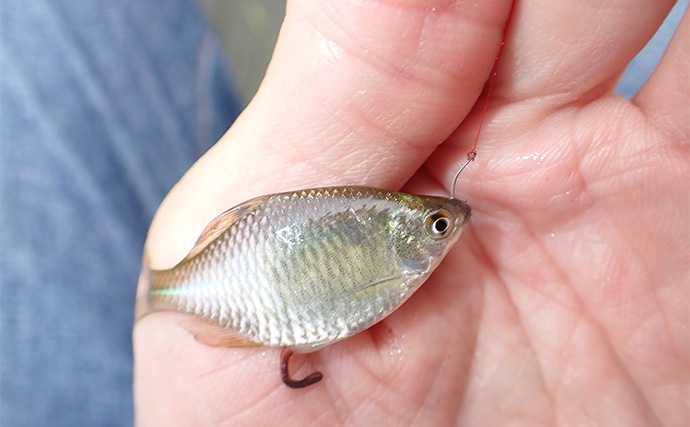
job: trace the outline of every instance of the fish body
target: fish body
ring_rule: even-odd
[[[247,201],[225,212],[209,224],[188,256],[172,269],[150,271],[145,311],[175,311],[190,314],[207,325],[221,327],[232,339],[223,342],[242,346],[253,345],[286,347],[299,352],[310,352],[365,330],[393,312],[414,293],[429,276],[456,242],[470,215],[470,209],[465,202],[454,199],[413,195],[368,187],[332,187],[267,195]]]

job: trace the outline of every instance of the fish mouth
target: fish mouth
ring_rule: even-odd
[[[455,215],[457,219],[456,222],[456,226],[461,228],[465,226],[469,220],[471,213],[471,209],[469,205],[464,201],[456,199],[449,199],[449,206],[451,210]]]
[[[463,226],[466,225],[469,220],[471,216],[471,209],[467,203],[463,202],[462,216],[464,217],[462,224]]]

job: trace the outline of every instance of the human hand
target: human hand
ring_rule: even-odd
[[[326,375],[322,383],[297,391],[284,386],[278,374],[279,349],[229,349],[203,346],[176,323],[173,314],[159,313],[140,320],[134,331],[136,421],[148,425],[277,424],[420,425],[591,424],[612,425],[684,424],[688,416],[688,273],[690,187],[688,180],[690,157],[688,52],[689,22],[686,16],[655,74],[631,102],[610,94],[621,71],[659,25],[672,1],[628,1],[544,2],[521,0],[516,6],[475,160],[459,178],[457,197],[468,198],[474,214],[459,243],[425,285],[400,310],[367,331],[308,356],[295,356],[291,369],[297,378],[316,368]],[[153,268],[169,268],[184,256],[208,221],[225,209],[254,196],[315,186],[360,184],[419,193],[447,194],[453,174],[464,160],[476,133],[482,99],[477,100],[493,66],[511,1],[440,2],[435,9],[413,0],[350,2],[292,1],[270,69],[257,96],[221,141],[191,169],[165,199],[151,227],[147,245]]]

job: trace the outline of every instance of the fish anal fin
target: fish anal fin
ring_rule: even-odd
[[[206,345],[216,347],[256,347],[261,345],[247,339],[231,328],[224,327],[195,317],[178,322],[178,324],[193,334],[194,338],[199,342]]]
[[[234,224],[252,210],[266,198],[260,197],[245,202],[227,210],[216,217],[205,227],[194,246],[184,260],[188,260],[194,257],[200,253],[210,244]]]
[[[327,340],[329,341],[317,342],[319,343],[300,345],[291,346],[287,348],[295,353],[298,353],[302,354],[311,353],[319,350],[326,346],[336,342],[332,340]]]

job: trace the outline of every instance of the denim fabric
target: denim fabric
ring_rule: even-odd
[[[13,0],[4,2],[0,11],[2,74],[0,82],[0,260],[1,283],[0,328],[0,426],[83,426],[128,425],[133,420],[131,333],[134,297],[143,242],[155,209],[170,188],[203,152],[224,133],[241,109],[229,85],[229,78],[216,41],[193,2],[186,0],[147,1]]]
[[[678,0],[674,7],[662,25],[654,36],[641,52],[634,58],[627,68],[616,89],[615,93],[630,99],[634,96],[646,81],[654,70],[661,58],[672,36],[679,24],[690,2],[689,0]]]
[[[216,41],[191,0],[126,0],[97,2],[80,0],[7,0],[0,9],[0,49],[2,68],[0,91],[0,426],[118,426],[132,423],[132,382],[131,331],[135,290],[145,232],[160,201],[193,161],[221,136],[242,108],[230,85]],[[623,79],[618,92],[630,97],[648,77],[658,58],[637,60]],[[689,1],[683,1],[651,53],[658,57]]]

